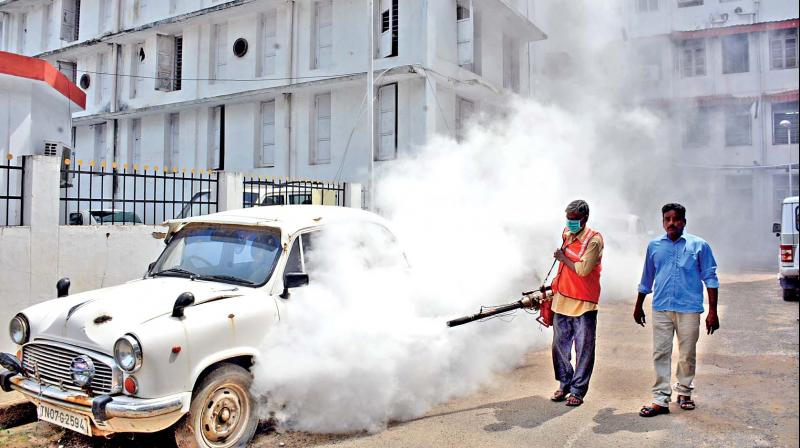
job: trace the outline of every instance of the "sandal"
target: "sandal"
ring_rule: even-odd
[[[679,395],[677,398],[678,403],[681,409],[686,410],[693,410],[697,407],[696,406],[694,402],[691,398],[692,397],[688,396]]]
[[[562,390],[556,390],[558,391],[554,392],[550,399],[551,401],[556,402],[561,402],[566,400],[567,398],[568,392],[566,392]]]
[[[566,406],[576,407],[582,405],[583,403],[583,399],[574,395],[570,395],[568,399],[567,398]]]
[[[656,416],[662,414],[669,414],[670,412],[669,407],[665,406],[661,406],[654,404],[653,405],[647,406],[648,405],[643,406],[639,412],[639,416],[644,417],[651,417]]]

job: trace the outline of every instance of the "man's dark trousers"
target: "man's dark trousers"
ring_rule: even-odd
[[[561,390],[582,399],[586,395],[594,364],[597,310],[575,317],[555,313],[553,322],[554,334],[552,353],[555,375],[560,384]],[[574,369],[571,364],[571,355],[573,344],[575,345],[576,357],[576,365]]]

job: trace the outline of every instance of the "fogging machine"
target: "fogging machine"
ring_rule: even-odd
[[[545,323],[541,312],[542,304],[545,300],[550,300],[547,293],[552,290],[550,285],[539,290],[535,290],[522,293],[522,299],[508,304],[491,307],[481,307],[480,311],[475,314],[454,319],[447,322],[447,327],[453,327],[505,313],[522,308],[530,308],[536,311],[541,311],[536,321],[545,326],[550,326]]]

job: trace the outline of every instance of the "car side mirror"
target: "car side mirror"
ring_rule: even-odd
[[[193,305],[195,301],[194,295],[190,292],[184,292],[178,296],[174,304],[173,309],[171,316],[173,317],[182,318],[184,317],[184,308]]]
[[[309,284],[309,277],[307,273],[296,272],[293,272],[285,274],[284,279],[284,289],[280,296],[281,298],[285,299],[289,299],[289,288],[294,288],[304,286]]]
[[[780,237],[781,230],[781,224],[779,223],[773,223],[772,228],[772,232],[775,233],[777,237]]]

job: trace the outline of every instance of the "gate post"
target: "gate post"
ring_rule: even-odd
[[[243,208],[243,196],[244,192],[243,183],[244,178],[242,173],[238,172],[218,171],[218,183],[219,193],[217,209],[218,212]]]
[[[60,172],[61,158],[41,155],[25,156],[23,208],[23,225],[30,227],[30,299],[33,304],[43,299],[52,298],[55,293],[55,285],[58,277],[59,251]]]
[[[359,183],[349,183],[349,182],[345,184],[345,196],[344,205],[347,207],[363,209],[362,196],[362,185]]]

